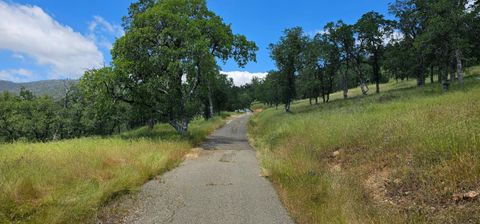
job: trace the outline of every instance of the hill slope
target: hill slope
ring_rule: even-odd
[[[344,100],[335,100],[331,103],[311,106],[305,101],[297,102],[293,107],[293,112],[288,114],[281,110],[268,109],[256,115],[250,123],[250,136],[259,153],[266,173],[277,187],[288,209],[299,223],[480,223],[480,166],[480,81],[478,77],[469,77],[464,89],[454,84],[450,92],[442,93],[440,86],[436,84],[421,88],[409,87],[408,83],[390,83],[383,86],[392,90],[380,94]],[[341,96],[337,93],[334,98]]]
[[[0,81],[0,92],[6,91],[11,93],[18,94],[23,86],[24,87],[32,92],[36,95],[40,96],[47,95],[57,99],[61,98],[64,94],[65,90],[64,85],[66,80],[51,80],[39,81],[24,83],[17,83],[1,80]],[[77,84],[79,80],[68,80],[66,81],[69,85],[72,84]]]

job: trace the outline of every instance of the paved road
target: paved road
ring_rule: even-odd
[[[146,184],[140,191],[134,207],[129,213],[128,217],[122,219],[124,223],[140,223],[144,224],[163,223],[186,224],[272,224],[293,223],[281,203],[275,191],[266,178],[261,177],[255,154],[248,142],[246,136],[246,123],[251,115],[244,115],[230,122],[210,136],[203,146],[207,150],[202,152],[198,158],[185,161],[180,167]]]

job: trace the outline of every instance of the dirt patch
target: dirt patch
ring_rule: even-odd
[[[387,187],[386,187],[391,173],[389,169],[388,168],[384,168],[384,169],[372,172],[369,176],[365,181],[364,185],[367,190],[370,194],[374,201],[378,203],[388,203],[386,204],[396,205],[396,203],[392,199],[387,196]]]
[[[101,208],[97,214],[97,218],[96,223],[101,224],[120,224],[125,223],[125,219],[131,212],[129,208],[136,205],[138,198],[137,200],[136,194],[127,194],[123,195],[115,200],[112,200]]]
[[[189,153],[184,156],[184,160],[193,160],[197,159],[202,156],[210,154],[211,152],[208,151],[203,149],[204,148],[196,148],[192,149],[190,153]]]
[[[342,163],[343,163],[342,159],[345,155],[345,150],[341,149],[334,151],[331,155],[328,163],[329,169],[332,173],[340,173],[342,170]]]
[[[272,175],[271,170],[267,169],[263,167],[261,167],[260,174],[259,176],[266,178],[268,178]]]
[[[480,223],[480,205],[480,188],[465,189],[462,191],[451,193],[447,195],[436,194],[427,194],[420,189],[418,185],[413,185],[406,180],[398,177],[398,170],[393,168],[396,164],[392,161],[382,160],[378,160],[373,163],[364,164],[364,168],[359,169],[365,179],[363,183],[365,191],[377,208],[388,211],[393,214],[401,214],[406,216],[408,220],[418,223]],[[405,165],[411,166],[411,156],[405,156],[397,159]],[[389,157],[384,154],[383,157]]]
[[[466,193],[459,193],[453,194],[453,200],[457,202],[464,201],[471,201],[475,200],[479,198],[480,194],[478,191],[470,191]]]

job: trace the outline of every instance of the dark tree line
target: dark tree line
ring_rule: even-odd
[[[46,96],[38,97],[34,95],[28,90],[22,89],[19,95],[14,95],[6,92],[0,95],[0,142],[21,140],[38,141],[45,141],[79,137],[91,135],[105,135],[115,133],[135,125],[132,118],[134,114],[131,108],[124,104],[118,104],[100,107],[86,97],[78,87],[72,85],[65,89],[65,97],[57,101],[50,97]]]
[[[348,97],[349,88],[360,87],[364,95],[368,93],[368,84],[375,84],[376,93],[380,93],[380,84],[387,82],[392,78],[399,80],[415,78],[419,87],[425,85],[428,76],[433,84],[436,75],[446,92],[451,82],[464,83],[464,67],[478,63],[480,48],[478,37],[480,33],[479,3],[466,0],[397,0],[389,6],[390,13],[398,19],[390,21],[377,12],[367,12],[355,24],[350,25],[340,21],[326,24],[323,31],[313,36],[309,36],[299,27],[285,30],[280,40],[270,46],[272,60],[276,62],[277,70],[269,73],[266,79],[257,81],[255,99],[269,105],[285,104],[285,110],[289,112],[292,99],[310,99],[310,103],[317,102],[319,98],[328,103],[331,92],[343,90],[344,99]]]

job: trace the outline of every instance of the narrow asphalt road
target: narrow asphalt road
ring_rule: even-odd
[[[147,224],[160,223],[193,224],[271,224],[293,223],[280,201],[271,183],[260,175],[260,171],[256,158],[256,154],[249,145],[246,135],[246,124],[251,115],[247,114],[233,120],[210,136],[202,147],[207,150],[201,152],[197,158],[187,160],[179,167],[150,182],[143,186],[131,208],[127,211],[128,216],[121,219],[120,223],[138,223]],[[119,220],[111,222],[107,221],[103,223],[118,223]]]

